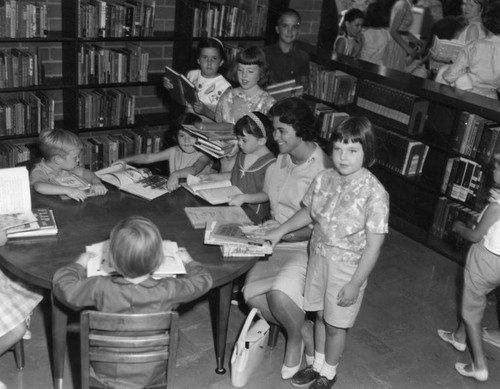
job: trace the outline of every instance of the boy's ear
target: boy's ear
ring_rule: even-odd
[[[57,155],[53,157],[52,160],[54,163],[58,164],[62,163],[63,159],[60,155]]]

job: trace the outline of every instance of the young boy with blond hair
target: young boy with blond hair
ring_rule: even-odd
[[[43,157],[41,161],[37,163],[30,175],[30,183],[36,192],[47,195],[65,195],[72,199],[79,201],[84,201],[90,194],[95,195],[102,195],[106,194],[107,190],[100,180],[93,172],[78,165],[79,157],[83,144],[76,134],[66,130],[60,129],[44,130],[39,136],[38,142],[40,151]],[[81,187],[72,186],[74,182],[81,182]]]

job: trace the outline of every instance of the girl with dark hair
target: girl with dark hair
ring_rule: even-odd
[[[375,2],[369,4],[366,11],[363,27],[361,34],[363,43],[360,54],[360,59],[380,65],[383,65],[383,57],[386,46],[391,38],[388,30],[389,22],[385,9],[381,2]]]
[[[362,38],[360,34],[365,15],[362,11],[356,8],[352,8],[346,12],[342,19],[340,27],[340,33],[335,40],[333,49],[334,53],[350,56],[355,58],[359,57],[360,52],[363,45]]]

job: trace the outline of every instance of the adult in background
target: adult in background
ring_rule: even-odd
[[[272,220],[263,224],[262,229],[273,229],[290,218],[293,214],[301,208],[300,203],[312,181],[319,172],[332,166],[332,161],[314,140],[316,134],[313,114],[306,102],[299,98],[289,98],[280,101],[271,108],[269,115],[273,121],[275,139],[278,144],[280,153],[275,163],[266,172],[263,193],[253,195],[258,203],[266,196],[270,201]],[[283,236],[282,242],[277,245],[268,261],[258,262],[248,274],[243,291],[245,300],[251,307],[257,307],[268,321],[281,325],[286,330],[287,340],[284,361],[281,373],[283,379],[290,379],[299,369],[301,364],[303,341],[301,333],[304,322],[303,300],[308,253],[307,246],[311,231],[309,226]],[[308,355],[313,358],[312,343],[310,349],[305,349]],[[246,199],[250,204],[253,199]]]
[[[271,83],[280,83],[291,79],[295,79],[297,83],[306,87],[308,83],[310,57],[308,53],[298,47],[295,43],[300,30],[301,18],[300,14],[294,9],[287,9],[280,14],[277,24],[275,28],[278,35],[278,41],[271,45],[264,47],[264,51],[268,67],[270,71],[270,79]]]
[[[361,32],[363,45],[362,45],[359,59],[380,65],[383,65],[383,58],[386,47],[391,38],[388,29],[389,23],[389,19],[384,6],[379,0],[368,5],[365,13],[365,17],[362,31]]]

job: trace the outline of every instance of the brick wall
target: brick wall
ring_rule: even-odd
[[[300,14],[302,19],[302,23],[300,35],[300,39],[311,44],[316,45],[319,26],[321,14],[321,9],[323,0],[290,0],[290,7],[296,9]]]

